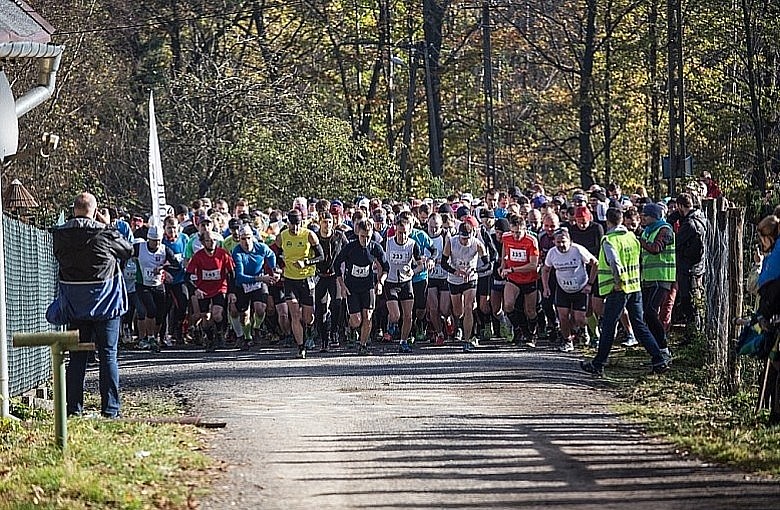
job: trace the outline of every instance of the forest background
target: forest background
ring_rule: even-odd
[[[201,194],[233,200],[246,196],[254,206],[285,208],[296,195],[351,199],[357,196],[443,196],[457,190],[481,193],[494,167],[497,186],[524,185],[541,178],[550,189],[619,182],[627,192],[642,184],[658,198],[668,193],[667,182],[661,178],[661,158],[668,153],[667,3],[654,0],[67,0],[28,2],[57,29],[52,41],[65,47],[54,98],[20,120],[20,155],[3,172],[2,183],[18,177],[42,203],[41,215],[52,218],[82,189],[92,190],[103,203],[145,213],[151,208],[148,184],[148,98],[154,92],[168,203],[187,203]],[[685,132],[696,175],[708,170],[736,202],[754,201],[777,182],[780,130],[780,3],[767,0],[683,0],[685,105]],[[4,63],[17,96],[34,84],[36,69],[32,59]],[[61,145],[47,158],[38,149],[43,132],[58,134]],[[431,168],[430,145],[441,148],[442,160]],[[484,60],[487,26],[490,34],[489,66]],[[486,88],[485,68],[492,68]]]

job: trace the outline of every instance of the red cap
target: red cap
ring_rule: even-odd
[[[577,218],[583,218],[589,221],[593,220],[592,219],[592,215],[589,208],[586,206],[580,206],[575,208],[574,217]]]

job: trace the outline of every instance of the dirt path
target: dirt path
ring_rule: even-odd
[[[545,352],[523,352],[497,348],[467,355],[450,348],[430,348],[409,356],[391,354],[363,357],[334,354],[302,360],[289,359],[288,353],[227,353],[172,352],[150,362],[149,355],[127,355],[121,360],[123,383],[133,387],[172,385],[196,401],[206,417],[227,421],[227,427],[214,435],[212,455],[230,464],[225,476],[216,482],[213,496],[203,503],[203,509],[336,508],[605,508],[658,509],[676,508],[739,509],[774,507],[780,496],[780,485],[676,455],[670,445],[647,438],[608,410],[609,395],[598,382],[575,371],[575,357]]]

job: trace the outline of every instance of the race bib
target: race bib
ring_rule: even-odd
[[[509,257],[510,260],[516,262],[528,262],[528,257],[527,250],[523,249],[514,248],[510,248],[510,252]]]
[[[390,260],[394,262],[402,262],[405,258],[405,252],[391,252],[390,255]]]
[[[262,282],[257,281],[259,282],[246,283],[242,284],[242,287],[244,291],[244,293],[248,294],[256,290],[260,290],[262,286]]]
[[[222,279],[220,270],[216,269],[217,270],[202,270],[202,280],[207,281],[218,281]]]
[[[559,279],[558,282],[561,289],[568,293],[575,293],[581,291],[584,286],[579,284],[576,280],[566,279]]]
[[[370,272],[370,266],[361,266],[353,265],[351,271],[351,275],[356,278],[365,278],[369,276]]]
[[[442,279],[446,278],[446,271],[442,268],[440,266],[436,266],[429,274],[430,278],[435,279]]]

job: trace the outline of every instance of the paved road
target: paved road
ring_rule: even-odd
[[[610,396],[601,383],[574,371],[576,357],[546,352],[523,352],[495,346],[469,355],[447,347],[430,347],[412,355],[382,354],[363,358],[339,352],[298,361],[276,350],[258,353],[178,351],[164,352],[153,359],[147,353],[124,353],[120,362],[124,386],[174,386],[193,401],[205,417],[227,422],[227,427],[215,434],[212,454],[230,465],[224,477],[216,482],[213,496],[202,504],[204,509],[437,508],[671,509],[773,508],[780,497],[780,483],[767,482],[677,455],[669,444],[647,438],[608,409]]]

